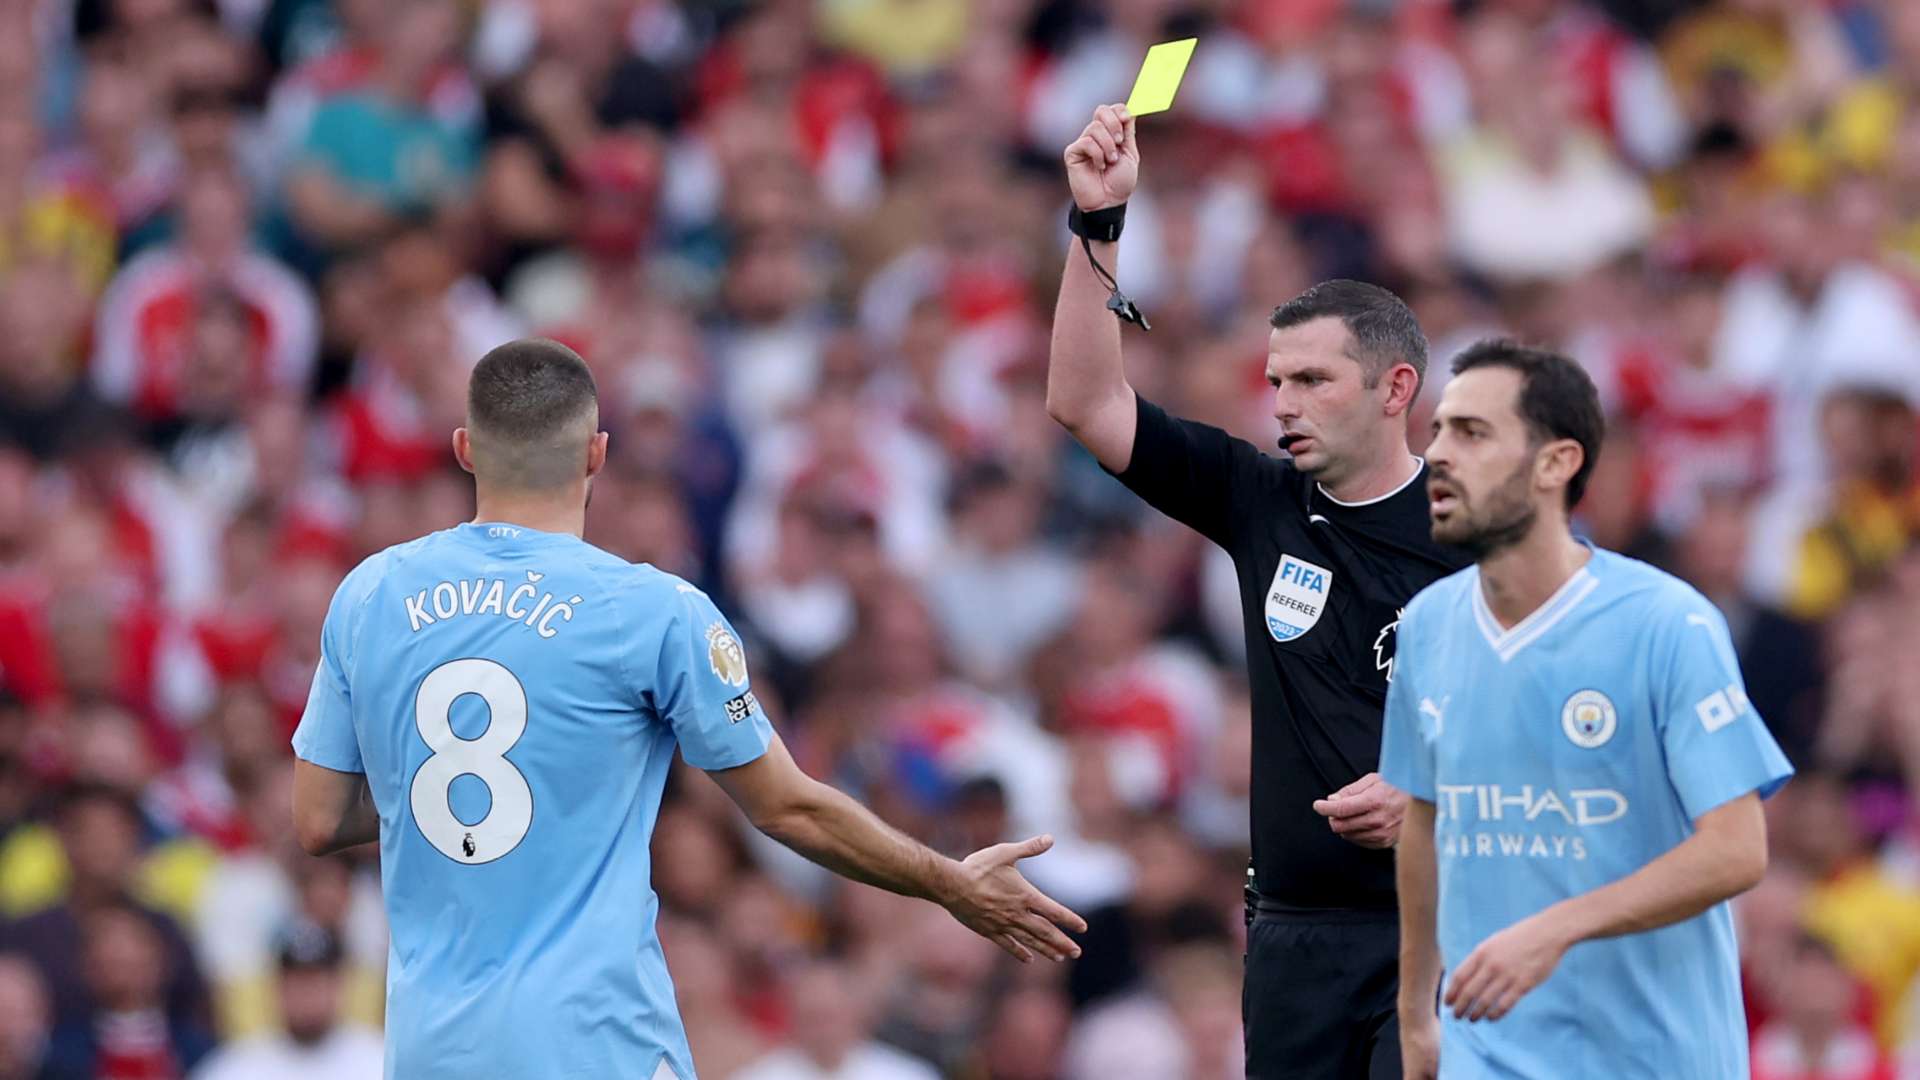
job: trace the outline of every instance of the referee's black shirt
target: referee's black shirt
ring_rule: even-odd
[[[1291,464],[1209,425],[1175,418],[1141,397],[1131,460],[1118,479],[1155,508],[1210,538],[1233,557],[1239,579],[1253,717],[1251,831],[1255,881],[1264,898],[1292,906],[1316,908],[1391,908],[1395,903],[1392,852],[1362,848],[1334,834],[1310,803],[1377,769],[1385,696],[1394,658],[1398,615],[1415,592],[1472,561],[1464,552],[1431,540],[1424,464],[1412,482],[1390,495],[1361,504],[1338,504]]]

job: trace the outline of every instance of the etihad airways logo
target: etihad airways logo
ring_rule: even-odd
[[[1439,855],[1450,858],[1514,857],[1586,860],[1589,853],[1583,833],[1515,832],[1500,831],[1499,823],[1512,826],[1555,818],[1577,829],[1606,825],[1624,818],[1628,812],[1627,796],[1610,789],[1573,789],[1563,792],[1551,787],[1441,784],[1437,787],[1439,821],[1456,823],[1439,838]]]
[[[1534,821],[1546,815],[1554,815],[1571,825],[1582,827],[1604,825],[1618,820],[1628,813],[1628,800],[1622,793],[1608,789],[1575,789],[1562,793],[1550,787],[1536,788],[1530,784],[1505,789],[1500,785],[1441,785],[1437,789],[1440,820],[1454,819],[1465,822],[1486,821]]]

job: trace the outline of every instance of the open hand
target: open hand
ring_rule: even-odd
[[[1023,962],[1030,962],[1036,954],[1058,961],[1080,956],[1080,948],[1061,931],[1086,932],[1086,922],[1071,910],[1046,896],[1024,879],[1015,865],[1018,860],[1042,854],[1054,845],[1051,836],[1040,836],[1017,843],[1004,843],[977,851],[961,862],[961,879],[957,894],[945,906],[964,925],[1002,948]]]
[[[1360,846],[1378,849],[1391,848],[1396,843],[1409,798],[1387,783],[1376,773],[1369,773],[1334,793],[1312,803],[1313,810],[1327,818],[1334,833]]]
[[[1140,158],[1135,133],[1135,121],[1122,105],[1100,105],[1080,137],[1066,148],[1064,156],[1070,188],[1075,202],[1084,213],[1125,203],[1137,185]]]

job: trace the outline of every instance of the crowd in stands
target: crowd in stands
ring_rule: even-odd
[[[1091,923],[1077,964],[1018,966],[931,906],[841,882],[752,832],[712,782],[676,771],[653,843],[661,932],[701,1075],[719,1080],[1225,1080],[1241,1075],[1239,992],[1250,726],[1235,575],[1222,552],[1141,506],[1045,415],[1047,322],[1067,243],[1061,152],[1099,103],[1123,99],[1148,43],[1198,34],[1200,45],[1173,111],[1139,121],[1144,163],[1117,272],[1154,327],[1125,333],[1129,378],[1145,397],[1278,452],[1262,368],[1268,311],[1317,279],[1354,276],[1393,287],[1416,309],[1434,346],[1414,446],[1460,346],[1499,333],[1566,350],[1591,370],[1610,414],[1610,435],[1577,525],[1586,536],[1689,579],[1729,615],[1754,702],[1801,772],[1770,805],[1772,868],[1738,907],[1757,1080],[1920,1078],[1920,9],[1910,0],[764,0],[18,0],[0,4],[0,1001],[0,1080],[264,1080],[379,1076],[385,932],[373,852],[309,859],[291,837],[289,736],[305,701],[329,597],[346,570],[377,549],[472,517],[472,487],[449,453],[470,367],[488,347],[530,333],[568,342],[594,367],[612,456],[588,510],[587,539],[707,589],[743,631],[757,694],[801,763],[946,853],[1044,831],[1060,840],[1030,876]]]

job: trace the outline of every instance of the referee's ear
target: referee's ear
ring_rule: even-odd
[[[1383,406],[1384,416],[1399,417],[1410,415],[1413,405],[1418,399],[1422,378],[1420,372],[1410,363],[1401,362],[1393,365],[1382,375],[1381,382],[1387,392]]]

